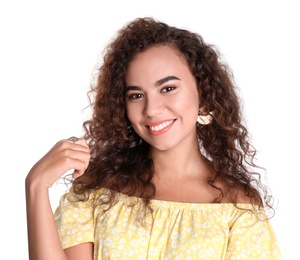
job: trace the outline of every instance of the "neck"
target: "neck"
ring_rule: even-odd
[[[190,178],[201,177],[201,175],[206,177],[209,171],[207,163],[207,159],[203,157],[199,150],[198,141],[193,140],[195,141],[181,145],[169,150],[162,151],[152,148],[150,152],[154,163],[155,178],[162,178],[170,180],[177,180]]]

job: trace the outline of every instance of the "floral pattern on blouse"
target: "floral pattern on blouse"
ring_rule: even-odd
[[[155,260],[160,259],[169,260],[209,259],[217,260],[250,259],[261,260],[282,259],[276,237],[269,221],[262,210],[258,216],[254,214],[252,204],[237,204],[237,208],[233,203],[192,203],[151,200],[150,205],[152,213],[143,216],[143,203],[142,199],[125,195],[121,193],[116,193],[116,200],[113,206],[108,209],[107,205],[100,201],[106,201],[111,193],[109,189],[101,188],[91,193],[87,201],[78,201],[77,196],[72,190],[62,196],[59,205],[54,214],[63,249],[85,242],[94,242],[94,260],[106,259],[129,260]]]

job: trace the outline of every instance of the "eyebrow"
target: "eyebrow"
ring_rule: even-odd
[[[156,80],[155,86],[159,86],[169,81],[174,80],[181,80],[175,76],[168,76],[166,77],[165,77],[157,81]]]
[[[155,86],[157,87],[169,81],[174,80],[181,80],[178,77],[174,76],[167,76],[163,78],[158,80],[155,82]],[[141,90],[141,87],[137,86],[127,86],[126,91],[135,90]]]

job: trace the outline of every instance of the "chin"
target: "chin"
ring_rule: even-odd
[[[167,151],[173,149],[175,146],[175,144],[161,144],[163,143],[158,144],[148,143],[150,145],[150,149],[156,150],[159,151]]]

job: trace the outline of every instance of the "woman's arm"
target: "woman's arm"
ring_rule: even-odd
[[[93,258],[93,243],[89,242],[85,242],[87,243],[84,243],[65,249],[65,252],[68,257],[68,259],[77,260],[92,260]]]
[[[88,165],[90,157],[88,146],[84,139],[80,139],[75,143],[67,140],[63,140],[59,142],[39,161],[32,168],[27,176],[25,184],[26,188],[27,221],[28,231],[28,236],[29,254],[30,260],[42,260],[79,259],[83,260],[88,259],[92,259],[93,253],[92,243],[87,243],[70,248],[65,251],[62,248],[58,234],[49,198],[49,193],[48,189],[68,170],[75,169],[74,178],[82,175],[86,169]]]

